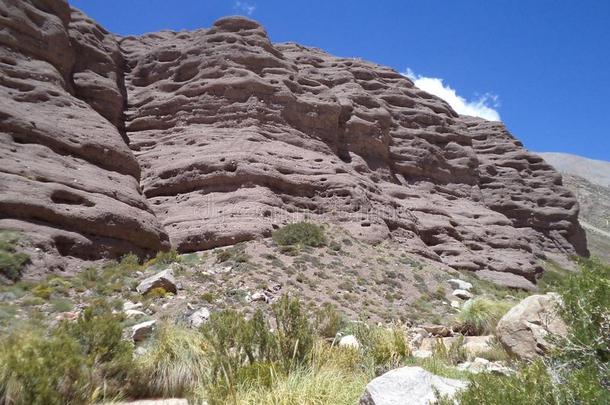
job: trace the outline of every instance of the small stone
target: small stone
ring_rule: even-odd
[[[457,289],[452,292],[452,295],[464,300],[467,300],[473,298],[473,294],[466,290],[461,289]]]
[[[156,325],[156,320],[152,320],[150,321],[143,322],[136,325],[132,326],[132,338],[134,342],[138,342],[142,341],[151,336],[154,329],[155,323]]]
[[[359,349],[360,345],[359,341],[357,339],[354,335],[346,335],[341,338],[338,344],[339,347],[351,348],[355,349]]]
[[[124,313],[127,318],[138,318],[144,316],[146,316],[146,313],[143,312],[138,310],[131,309],[124,311]]]
[[[261,301],[268,302],[269,300],[267,296],[264,293],[260,292],[254,292],[256,293],[252,294],[251,299],[253,301]]]
[[[456,300],[452,300],[450,304],[452,308],[459,309],[460,309],[461,305],[461,303],[460,302]]]
[[[198,328],[204,324],[209,318],[210,317],[210,313],[208,309],[206,308],[202,308],[190,315],[188,319],[189,325],[192,328]]]
[[[473,287],[471,283],[458,279],[450,279],[446,281],[455,289],[459,289],[468,291]]]
[[[127,301],[123,303],[123,309],[124,311],[133,310],[143,307],[143,304],[139,302],[140,303],[134,303],[130,301]]]

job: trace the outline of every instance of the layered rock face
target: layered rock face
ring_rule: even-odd
[[[355,235],[373,242],[389,237],[401,241],[405,250],[511,285],[529,285],[541,270],[536,259],[546,252],[587,254],[584,236],[577,219],[578,207],[573,195],[561,186],[561,177],[537,155],[530,153],[498,123],[458,115],[443,101],[416,88],[410,80],[388,68],[359,60],[334,57],[320,50],[292,44],[272,44],[263,28],[254,21],[237,17],[221,19],[210,29],[190,32],[162,32],[136,37],[116,38],[61,1],[13,2],[3,0],[2,63],[0,126],[3,138],[0,225],[37,233],[38,238],[50,240],[61,255],[76,255],[84,249],[90,257],[112,256],[129,249],[144,253],[172,246],[183,252],[201,250],[268,235],[283,223],[302,218],[341,224]],[[38,38],[38,48],[18,38]]]
[[[121,52],[114,37],[62,1],[20,1],[2,0],[0,7],[0,227],[25,232],[40,249],[32,260],[48,267],[62,269],[66,261],[57,257],[89,259],[112,257],[133,251],[141,254],[168,247],[167,236],[139,189],[140,167],[120,131],[125,94],[121,89],[123,80]]]

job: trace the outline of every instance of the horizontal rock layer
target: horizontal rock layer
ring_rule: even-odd
[[[574,198],[561,184],[561,177],[537,155],[530,153],[499,123],[457,115],[447,103],[415,87],[410,80],[391,69],[359,60],[334,57],[322,51],[293,44],[272,44],[263,28],[252,20],[235,17],[218,20],[212,28],[186,32],[165,31],[137,37],[117,38],[62,1],[0,2],[8,29],[1,31],[0,133],[4,137],[1,172],[0,225],[37,233],[40,238],[49,237],[59,254],[106,258],[131,249],[144,253],[173,246],[185,253],[269,235],[279,225],[302,217],[340,223],[357,236],[374,242],[390,236],[402,242],[406,250],[437,260],[456,268],[485,272],[486,278],[502,280],[507,271],[518,279],[534,281],[541,269],[536,259],[547,251],[586,254],[585,236],[577,221],[578,207]]]

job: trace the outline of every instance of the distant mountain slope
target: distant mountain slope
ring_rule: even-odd
[[[579,219],[587,234],[588,244],[592,255],[597,256],[610,263],[610,162],[592,160],[574,155],[559,153],[539,153],[546,161],[562,173],[564,185],[575,194],[581,207]]]
[[[590,159],[575,155],[564,153],[554,153],[546,152],[544,153],[537,153],[541,156],[551,165],[559,171],[565,173],[581,177],[594,184],[606,187],[610,187],[610,162]]]

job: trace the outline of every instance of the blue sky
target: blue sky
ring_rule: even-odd
[[[71,0],[71,4],[84,11],[112,32],[125,35],[168,29],[180,30],[208,27],[219,17],[234,14],[246,15],[264,24],[273,42],[292,41],[321,48],[338,56],[358,57],[392,67],[401,72],[409,72],[424,87],[437,90],[460,108],[489,117],[499,116],[513,133],[531,150],[574,153],[596,159],[610,160],[610,0],[404,0],[400,1],[280,0]]]

